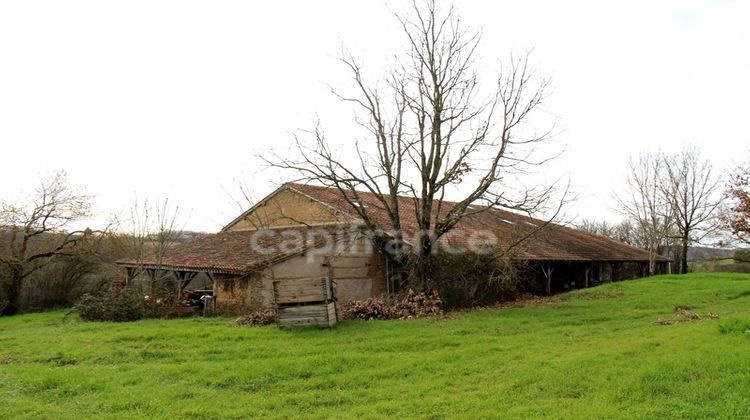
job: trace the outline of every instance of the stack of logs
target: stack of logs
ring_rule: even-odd
[[[333,284],[330,278],[324,277],[311,278],[290,279],[273,282],[275,300],[277,308],[277,326],[282,327],[313,325],[324,327],[330,327],[338,322]]]

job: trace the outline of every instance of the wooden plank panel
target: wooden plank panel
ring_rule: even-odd
[[[316,325],[322,327],[326,327],[330,326],[327,321],[327,320],[319,318],[302,318],[300,319],[286,319],[278,321],[278,326],[283,328],[284,327],[304,326],[311,325]]]
[[[317,277],[312,278],[293,279],[274,281],[274,293],[277,304],[302,303],[327,301],[333,298],[333,294],[329,279]]]
[[[333,284],[330,278],[324,277],[292,279],[273,281],[273,288],[277,305],[277,323],[279,327],[286,327],[306,325],[315,325],[326,327],[333,325],[337,322],[335,302],[333,302]],[[287,305],[294,302],[298,305]]]
[[[282,314],[289,317],[296,317],[319,316],[325,317],[328,309],[328,304],[311,304],[313,305],[290,306],[284,306],[279,308],[278,313]]]
[[[317,276],[321,277],[326,275],[326,267],[323,266],[324,260],[324,255],[312,255],[310,256],[297,256],[273,266],[273,268],[268,270],[275,279],[291,279],[313,277]]]
[[[331,308],[335,304],[332,303],[328,304],[324,304],[297,306],[282,307],[278,308],[277,317],[278,326],[318,325],[321,326],[329,326],[335,324],[335,315],[332,323],[329,315]]]
[[[336,323],[336,306],[333,302],[326,304],[297,306],[283,306],[278,308],[277,317],[277,322],[280,327],[286,327],[306,325],[317,325],[323,327],[328,327]]]

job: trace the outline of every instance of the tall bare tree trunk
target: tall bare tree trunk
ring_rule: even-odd
[[[8,303],[0,315],[12,315],[16,313],[20,310],[20,301],[21,287],[23,278],[22,267],[12,267],[10,270],[10,283],[7,291],[8,299]]]
[[[680,260],[679,274],[687,274],[688,272],[688,261],[687,263],[688,255],[688,250],[690,241],[688,236],[683,236],[681,239]]]

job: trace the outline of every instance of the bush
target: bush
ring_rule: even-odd
[[[723,272],[746,273],[750,273],[750,263],[744,262],[739,262],[737,263],[726,264],[718,265],[714,265],[706,271]]]
[[[126,290],[114,290],[98,294],[84,294],[75,306],[82,320],[89,321],[105,321],[122,322],[138,320],[145,316],[142,299],[139,295]]]
[[[436,257],[436,267],[435,274],[432,280],[433,288],[441,295],[445,308],[463,308],[489,305],[504,301],[514,301],[530,290],[530,284],[523,282],[524,267],[508,258],[498,258],[496,254],[492,253],[484,255],[468,253],[456,254],[439,253]]]
[[[389,300],[382,298],[371,298],[359,301],[351,301],[343,305],[340,312],[342,319],[360,319],[364,320],[377,319],[411,319],[438,316],[443,314],[442,305],[442,301],[437,293],[433,293],[415,292],[410,289],[406,293],[394,297]]]
[[[262,325],[268,325],[274,323],[276,318],[276,313],[275,309],[271,308],[261,309],[253,311],[236,319],[234,324],[238,326],[244,326],[249,325],[253,326]]]
[[[202,313],[202,306],[190,306],[190,304],[181,300],[176,300],[174,295],[158,298],[147,295],[140,299],[140,304],[144,312],[144,317],[149,318],[160,318],[164,319],[194,316]]]
[[[750,249],[736,249],[733,258],[735,261],[742,262],[750,262]]]

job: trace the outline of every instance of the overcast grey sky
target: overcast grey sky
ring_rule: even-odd
[[[135,196],[169,196],[191,213],[188,229],[215,231],[238,213],[227,193],[236,193],[236,179],[245,179],[259,197],[272,190],[283,180],[276,174],[263,171],[253,154],[266,146],[286,147],[294,130],[311,127],[317,115],[330,134],[344,139],[352,131],[350,110],[330,96],[325,83],[347,87],[346,74],[334,57],[344,43],[374,76],[403,41],[385,2],[340,1],[214,2],[210,1],[3,1],[0,8],[0,196],[11,197],[33,187],[42,173],[65,168],[73,182],[95,194],[98,218],[127,207]],[[750,111],[750,1],[596,1],[455,1],[466,22],[483,28],[482,65],[490,73],[507,54],[533,48],[536,67],[552,79],[553,93],[545,107],[558,116],[562,131],[556,140],[567,145],[566,154],[547,169],[544,177],[569,176],[580,198],[567,211],[571,217],[617,218],[612,211],[611,191],[621,186],[628,156],[642,151],[679,148],[687,141],[695,144],[722,169],[746,157],[750,136],[747,129]]]

